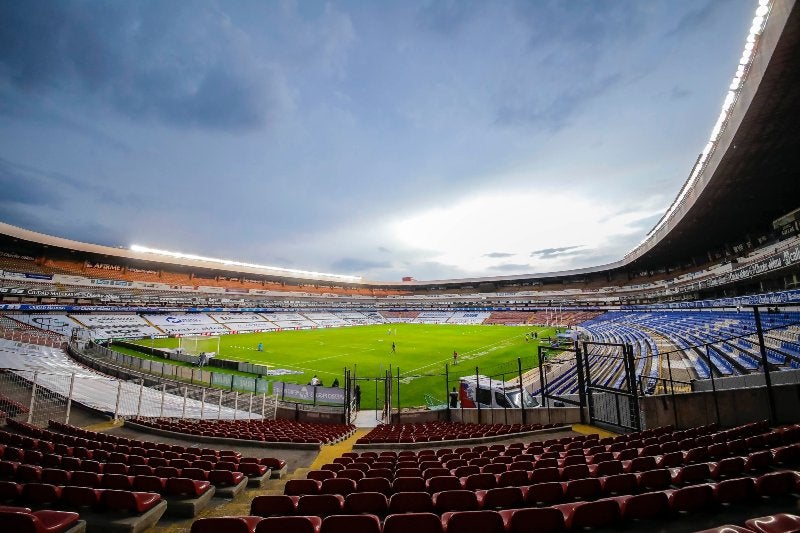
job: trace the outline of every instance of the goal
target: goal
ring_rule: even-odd
[[[208,356],[212,356],[219,357],[221,336],[187,336],[179,338],[179,348],[181,348],[184,353],[192,355],[199,355],[200,353],[204,353]]]

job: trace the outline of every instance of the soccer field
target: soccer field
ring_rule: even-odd
[[[294,330],[221,336],[219,358],[250,362],[302,372],[268,379],[297,383],[308,383],[315,374],[329,387],[335,378],[343,384],[344,369],[349,368],[358,378],[374,378],[382,375],[390,366],[396,379],[398,366],[401,374],[401,407],[424,406],[426,393],[442,402],[446,400],[444,372],[446,362],[450,364],[451,387],[454,378],[475,374],[475,366],[480,367],[482,374],[516,370],[516,359],[523,358],[529,365],[535,360],[538,342],[525,340],[525,332],[537,331],[540,338],[555,335],[555,329],[530,326],[441,325],[399,324],[305,330]],[[362,382],[362,408],[369,409],[375,407],[375,383]],[[150,346],[153,341],[156,347],[177,347],[179,339],[140,340],[141,345]],[[458,366],[452,367],[454,350],[458,352]],[[263,353],[256,350],[259,343],[264,345]],[[397,348],[392,354],[392,342]],[[514,378],[513,372],[506,379]]]

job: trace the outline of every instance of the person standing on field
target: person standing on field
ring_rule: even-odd
[[[457,351],[454,350],[453,355],[453,364],[454,366],[457,365],[457,361],[458,355]]]

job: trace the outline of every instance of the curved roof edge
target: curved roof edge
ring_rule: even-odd
[[[712,131],[712,137],[705,150],[711,150],[706,157],[701,153],[672,204],[639,245],[624,256],[620,263],[628,264],[641,258],[658,245],[683,219],[715,176],[717,170],[726,155],[739,128],[756,94],[795,4],[796,0],[776,0],[770,4],[769,13],[746,71],[746,77],[738,89],[730,89],[736,95],[729,113],[726,118],[723,113],[717,126],[722,126],[716,137]]]

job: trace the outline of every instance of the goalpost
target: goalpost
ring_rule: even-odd
[[[218,357],[220,353],[221,336],[217,335],[215,336],[187,336],[179,338],[179,347],[184,353],[196,356],[204,352],[209,357]]]

